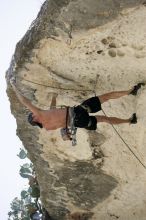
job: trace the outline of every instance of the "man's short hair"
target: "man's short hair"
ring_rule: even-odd
[[[29,113],[28,118],[28,122],[33,126],[37,126],[41,128],[43,128],[42,124],[38,122],[33,121],[33,113],[31,113],[33,112]]]

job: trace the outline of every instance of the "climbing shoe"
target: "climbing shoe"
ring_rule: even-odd
[[[136,113],[133,113],[132,117],[130,119],[130,124],[136,124],[137,122],[137,118]]]
[[[141,87],[142,86],[146,85],[144,84],[146,83],[138,83],[138,84],[134,86],[132,91],[129,93],[131,94],[135,96],[136,96],[138,91]]]

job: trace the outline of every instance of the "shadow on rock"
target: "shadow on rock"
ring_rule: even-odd
[[[78,161],[78,162],[66,164],[57,174],[58,174],[59,180],[60,181],[56,182],[55,186],[58,187],[63,184],[66,188],[67,189],[67,193],[74,205],[81,208],[91,209],[95,207],[97,204],[101,202],[109,196],[112,190],[116,187],[118,183],[116,179],[113,177],[106,174],[101,170],[97,168],[91,163]]]

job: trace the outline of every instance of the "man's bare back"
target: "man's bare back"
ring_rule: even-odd
[[[66,125],[66,116],[67,110],[66,108],[54,109],[55,108],[48,110],[40,110],[38,117],[38,121],[40,121],[45,129],[48,130],[55,130],[59,128],[65,127]]]

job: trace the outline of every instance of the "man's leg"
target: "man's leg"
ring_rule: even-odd
[[[135,112],[131,117],[127,119],[123,119],[114,117],[100,116],[101,115],[95,116],[97,120],[97,123],[101,122],[105,122],[111,124],[120,124],[125,123],[136,124],[137,122],[137,118]]]
[[[124,91],[117,91],[104,94],[100,96],[98,96],[99,100],[100,100],[101,104],[111,99],[116,99],[126,95],[130,95],[129,94],[136,96],[138,91],[141,87],[142,86],[146,85],[144,84],[146,83],[139,83],[132,88],[132,89]]]
[[[129,89],[131,90],[121,91],[110,92],[99,96],[98,95],[99,101],[100,99],[101,104],[111,99],[116,99],[126,95],[129,95],[130,93],[133,89]]]

